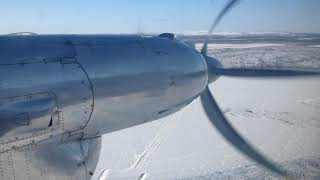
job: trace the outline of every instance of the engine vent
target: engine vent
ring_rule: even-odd
[[[162,37],[170,39],[174,39],[175,35],[171,33],[163,33],[158,36],[161,37]]]

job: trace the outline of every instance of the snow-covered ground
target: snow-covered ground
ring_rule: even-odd
[[[214,45],[211,49],[212,53],[218,60],[219,58],[226,67],[255,67],[268,68],[272,67],[279,68],[297,68],[301,69],[303,68],[320,70],[320,46],[316,48],[316,45],[291,45],[276,43],[278,44],[273,44],[267,43],[263,44],[257,43],[252,43],[250,44],[236,44],[232,45],[226,44],[222,44]]]
[[[226,142],[220,134],[211,126],[206,117],[198,99],[180,111],[166,118],[139,126],[108,134],[103,136],[103,144],[99,163],[94,178],[104,170],[108,170],[110,179],[151,179],[266,179],[276,179],[280,178],[265,170],[246,158]],[[209,87],[223,110],[236,129],[264,154],[293,173],[300,179],[320,179],[320,85],[320,77],[306,78],[256,79],[228,78],[222,77]],[[320,47],[316,46],[283,44],[275,46],[271,45],[264,46],[251,44],[241,48],[231,46],[227,42],[225,48],[221,48],[222,45],[209,45],[218,48],[210,48],[210,53],[223,61],[224,66],[252,66],[265,67],[277,65],[279,67],[298,67],[319,69],[320,65]],[[145,176],[141,176],[143,172]]]

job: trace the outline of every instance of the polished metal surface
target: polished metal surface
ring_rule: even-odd
[[[86,143],[86,151],[85,166],[79,165],[83,158],[84,148],[78,144],[92,141],[103,134],[148,122],[175,112],[189,103],[201,93],[207,84],[208,78],[206,63],[201,55],[190,46],[173,38],[161,37],[124,36],[108,35],[89,35],[85,36],[75,35],[30,35],[26,36],[0,36],[0,165],[0,179],[52,179],[89,179],[94,170],[100,150],[99,143]]]
[[[36,144],[31,144],[15,148],[15,150],[8,151],[0,154],[0,160],[1,164],[0,169],[0,179],[7,180],[13,179],[18,180],[56,179],[61,180],[86,180],[91,178],[98,161],[101,145],[101,137],[100,137],[78,141],[74,141],[65,143],[61,143],[61,135],[49,139],[42,143]]]
[[[76,48],[78,62],[82,64],[88,75],[92,84],[94,92],[94,112],[87,126],[84,131],[85,136],[91,136],[97,134],[106,133],[136,125],[160,118],[169,114],[175,112],[189,103],[201,93],[207,82],[207,77],[206,66],[203,59],[200,54],[193,49],[181,42],[167,38],[155,37],[125,36],[119,37],[115,36],[97,37],[79,37],[75,36],[70,38]]]
[[[20,135],[26,135],[26,134],[45,129],[49,127],[53,127],[57,124],[56,121],[54,112],[57,108],[57,100],[55,95],[51,93],[41,93],[37,94],[33,94],[28,96],[19,96],[8,98],[4,98],[0,99],[1,109],[0,113],[1,121],[1,140],[8,141],[12,141]]]

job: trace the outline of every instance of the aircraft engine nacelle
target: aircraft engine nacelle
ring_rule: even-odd
[[[184,43],[165,36],[157,37],[124,36],[2,36],[0,45],[1,57],[0,75],[2,80],[0,86],[0,111],[2,126],[0,131],[1,139],[5,142],[41,134],[46,135],[39,139],[44,139],[55,134],[66,132],[71,137],[75,135],[83,137],[94,136],[140,124],[163,117],[180,109],[190,102],[200,94],[207,84],[208,78],[206,63],[200,54],[194,49]]]
[[[106,133],[140,124],[160,118],[177,111],[193,100],[202,92],[206,85],[208,80],[206,63],[203,58],[197,51],[186,44],[171,38],[163,37],[118,36],[106,36],[101,37],[75,37],[71,40],[74,43],[77,54],[77,60],[83,66],[87,73],[92,84],[94,96],[94,108],[92,116],[87,126],[84,131],[89,136]]]

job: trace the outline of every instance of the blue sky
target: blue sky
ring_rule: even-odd
[[[40,33],[132,33],[142,32],[147,33],[172,32],[179,33],[208,30],[213,18],[227,1],[225,0],[54,0],[30,0],[26,1],[20,0],[2,0],[0,8],[0,34],[26,31]],[[216,30],[220,32],[320,32],[320,0],[242,0],[223,20]]]

